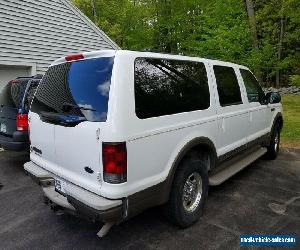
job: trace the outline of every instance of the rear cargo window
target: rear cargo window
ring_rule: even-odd
[[[112,57],[102,57],[104,58],[89,59],[80,61],[70,62],[53,66],[49,68],[39,85],[31,106],[31,111],[39,114],[47,112],[53,114],[71,115],[81,117],[86,121],[101,122],[106,121],[107,115],[109,90],[111,81],[111,77],[114,58]]]
[[[21,103],[22,99],[25,89],[24,84],[18,81],[11,81],[1,90],[0,95],[0,105],[12,108],[19,108]]]

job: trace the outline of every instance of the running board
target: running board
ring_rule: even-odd
[[[259,149],[255,151],[250,153],[241,159],[233,163],[229,166],[225,168],[220,171],[213,174],[214,175],[209,176],[209,185],[214,186],[218,185],[222,183],[240,171],[259,158],[267,152],[267,148],[259,148]]]

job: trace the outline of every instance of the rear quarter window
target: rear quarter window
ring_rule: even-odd
[[[135,61],[134,83],[135,87],[135,110],[138,118],[143,119],[185,112],[207,109],[210,105],[210,99],[207,75],[205,65],[201,62],[173,60],[150,58],[137,58]]]

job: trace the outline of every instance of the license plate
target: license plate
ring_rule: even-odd
[[[55,178],[55,190],[59,193],[64,195],[66,194],[65,189],[66,185],[66,181],[60,178]]]
[[[5,133],[7,132],[7,128],[5,124],[4,123],[0,123],[0,132]]]

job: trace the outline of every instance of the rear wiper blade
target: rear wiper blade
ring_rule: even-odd
[[[69,111],[73,109],[87,110],[92,111],[96,111],[96,110],[91,108],[83,107],[69,103],[65,102],[62,107],[63,110],[65,111]]]
[[[57,113],[47,112],[43,112],[43,110],[40,114],[40,117],[42,121],[47,122],[54,124],[69,125],[75,124],[74,125],[81,123],[79,122],[87,121],[85,117],[76,116],[72,115],[66,115]]]

